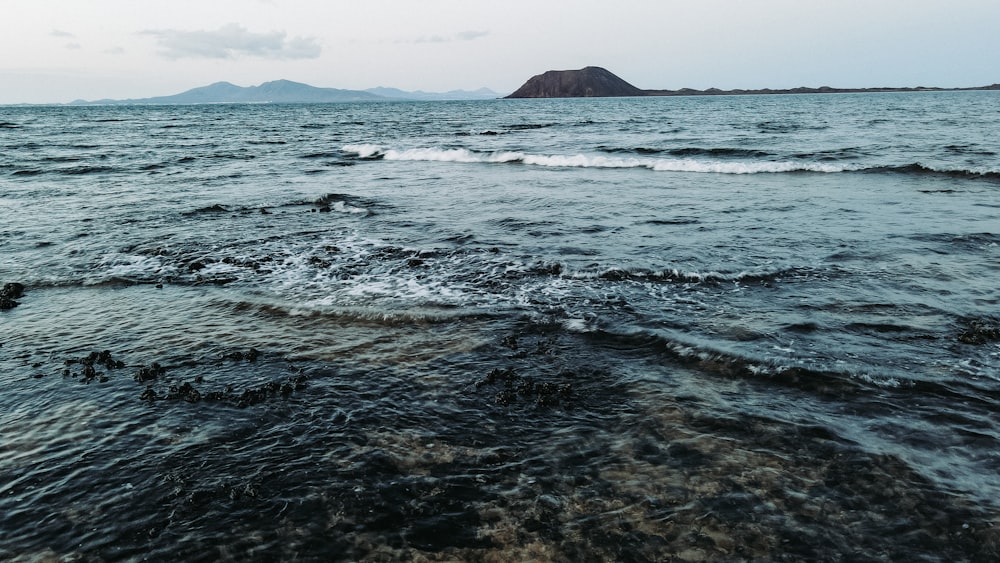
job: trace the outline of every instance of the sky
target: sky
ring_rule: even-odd
[[[1000,83],[1000,0],[413,0],[0,0],[0,103],[63,103],[78,99],[122,99],[169,95],[223,80],[245,87],[283,78],[322,87],[361,89],[382,86],[437,92],[486,87],[505,95],[542,71],[602,66],[641,89],[665,89],[911,86],[967,87]]]

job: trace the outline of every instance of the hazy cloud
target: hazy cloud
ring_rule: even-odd
[[[71,38],[76,36],[72,33],[61,30],[57,30],[55,29],[50,32],[50,36],[54,37],[65,38]]]
[[[106,54],[119,55],[127,53],[123,47],[119,46],[115,46],[104,50],[105,55]]]
[[[457,40],[468,41],[474,40],[489,35],[489,31],[480,31],[471,30],[458,33],[455,37]]]
[[[321,47],[314,38],[302,37],[288,38],[285,32],[254,33],[235,23],[231,23],[216,30],[185,31],[181,30],[145,30],[141,34],[154,36],[162,50],[161,55],[171,59],[188,58],[230,59],[242,56],[258,57],[274,59],[308,59],[320,57]]]
[[[439,35],[425,36],[410,40],[403,40],[397,42],[401,43],[448,43],[458,41],[472,41],[489,35],[489,31],[483,31],[469,30],[446,36]]]
[[[64,45],[65,48],[71,50],[78,50],[82,48],[82,46],[80,43],[72,42]]]
[[[444,43],[450,41],[450,39],[443,36],[435,35],[433,36],[426,36],[422,37],[412,40],[413,43]],[[402,41],[405,42],[412,42],[410,41]]]

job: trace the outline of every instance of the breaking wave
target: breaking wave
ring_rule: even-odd
[[[645,169],[659,172],[677,172],[731,174],[787,173],[798,172],[832,173],[851,172],[902,174],[920,176],[939,176],[973,180],[1000,181],[1000,171],[989,169],[945,169],[919,163],[900,165],[872,166],[831,162],[825,157],[823,162],[803,162],[800,155],[794,160],[751,160],[769,155],[769,153],[739,149],[677,149],[666,151],[651,149],[633,150],[640,156],[618,156],[625,150],[601,148],[606,154],[533,154],[520,151],[481,151],[465,148],[422,147],[405,149],[393,149],[374,144],[347,144],[340,149],[349,158],[371,160],[509,164],[562,168]],[[666,158],[655,156],[663,154],[672,155]],[[734,157],[752,159],[738,161]]]
[[[834,173],[850,170],[846,167],[827,164],[780,161],[747,161],[698,160],[690,158],[667,158],[627,157],[579,154],[571,155],[542,155],[513,151],[480,152],[464,148],[447,148],[429,147],[405,149],[389,149],[373,144],[354,144],[342,146],[343,153],[363,159],[381,159],[391,161],[425,161],[472,163],[515,163],[534,166],[566,168],[648,169],[652,171],[733,174],[804,172]]]

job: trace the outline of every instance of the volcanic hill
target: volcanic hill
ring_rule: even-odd
[[[556,98],[644,96],[645,92],[620,78],[604,68],[591,66],[578,70],[548,71],[540,75],[534,76],[507,98]]]

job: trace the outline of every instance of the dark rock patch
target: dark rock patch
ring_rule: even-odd
[[[236,389],[230,384],[221,389],[203,391],[194,385],[200,383],[202,378],[197,378],[194,382],[186,381],[168,386],[165,393],[157,391],[152,385],[148,385],[140,396],[140,400],[152,403],[159,401],[184,401],[190,403],[208,402],[223,403],[242,408],[260,404],[273,399],[289,397],[294,391],[304,388],[308,379],[306,375],[300,373],[285,379],[273,380],[241,391]]]
[[[86,356],[78,358],[72,358],[68,359],[64,362],[67,367],[63,370],[63,377],[79,378],[82,383],[90,383],[95,380],[102,382],[108,382],[110,371],[122,369],[127,366],[124,362],[113,358],[110,351],[105,350],[100,352],[92,352]],[[74,370],[72,366],[80,366],[79,371]],[[107,372],[97,371],[101,367],[105,368]]]
[[[156,379],[164,375],[166,371],[159,363],[153,362],[151,366],[147,367],[143,366],[137,372],[134,377],[135,381],[142,383]]]
[[[331,267],[332,263],[317,256],[311,256],[307,261],[310,265],[316,266],[320,268],[327,268]]]
[[[994,319],[973,319],[968,322],[966,326],[958,336],[959,341],[966,344],[976,345],[980,345],[992,342],[1000,342],[1000,322]]]
[[[208,213],[228,213],[230,210],[223,206],[219,204],[215,204],[210,206],[199,208],[187,214]]]
[[[137,382],[147,384],[139,398],[149,403],[160,401],[184,401],[190,403],[222,403],[243,408],[276,399],[289,397],[294,391],[304,388],[308,378],[300,369],[288,366],[295,373],[288,377],[275,379],[256,385],[240,389],[238,385],[231,383],[213,388],[205,383],[205,377],[199,375],[191,379],[162,381],[168,370],[155,361],[150,367],[141,367],[134,378]],[[225,353],[214,365],[219,366],[227,361],[255,363],[265,355],[254,347],[245,351],[239,350]],[[200,365],[193,363],[184,365],[190,367]]]
[[[22,297],[25,289],[24,285],[16,282],[6,283],[0,291],[0,310],[9,310],[19,305],[18,299]]]
[[[521,402],[533,400],[539,406],[553,406],[569,402],[572,398],[572,386],[568,384],[559,384],[551,382],[537,382],[531,378],[518,375],[513,369],[507,369],[494,369],[489,372],[486,377],[475,383],[477,389],[486,386],[501,387],[494,397],[495,403],[499,405],[509,405]]]
[[[256,362],[261,353],[256,348],[251,348],[245,352],[241,351],[235,351],[223,355],[223,358],[235,361],[241,361]]]
[[[243,408],[276,399],[288,398],[294,392],[305,387],[309,377],[301,369],[289,363],[290,376],[274,378],[266,382],[242,386],[237,383],[216,384],[214,387],[206,383],[206,376],[196,374],[191,377],[173,375],[168,378],[168,372],[184,371],[199,367],[212,368],[196,361],[186,362],[169,368],[159,362],[153,361],[147,365],[138,364],[132,378],[135,382],[145,386],[138,399],[151,404],[160,401],[184,401],[190,403],[212,402],[226,404]],[[69,358],[63,361],[62,375],[88,384],[97,381],[102,383],[110,381],[113,371],[125,369],[129,366],[123,361],[114,357],[109,350],[91,352],[85,356]],[[224,353],[209,364],[218,367],[227,362],[257,363],[265,354],[254,348]],[[46,375],[42,370],[34,374],[32,378],[39,379]],[[43,363],[35,363],[32,368],[43,368]]]
[[[517,337],[512,335],[508,335],[501,340],[501,345],[512,350],[518,350],[518,341]]]
[[[274,258],[269,255],[265,255],[255,259],[241,259],[227,256],[221,260],[222,263],[233,266],[249,269],[259,273],[270,273],[270,270],[264,268],[264,264],[274,262]]]

